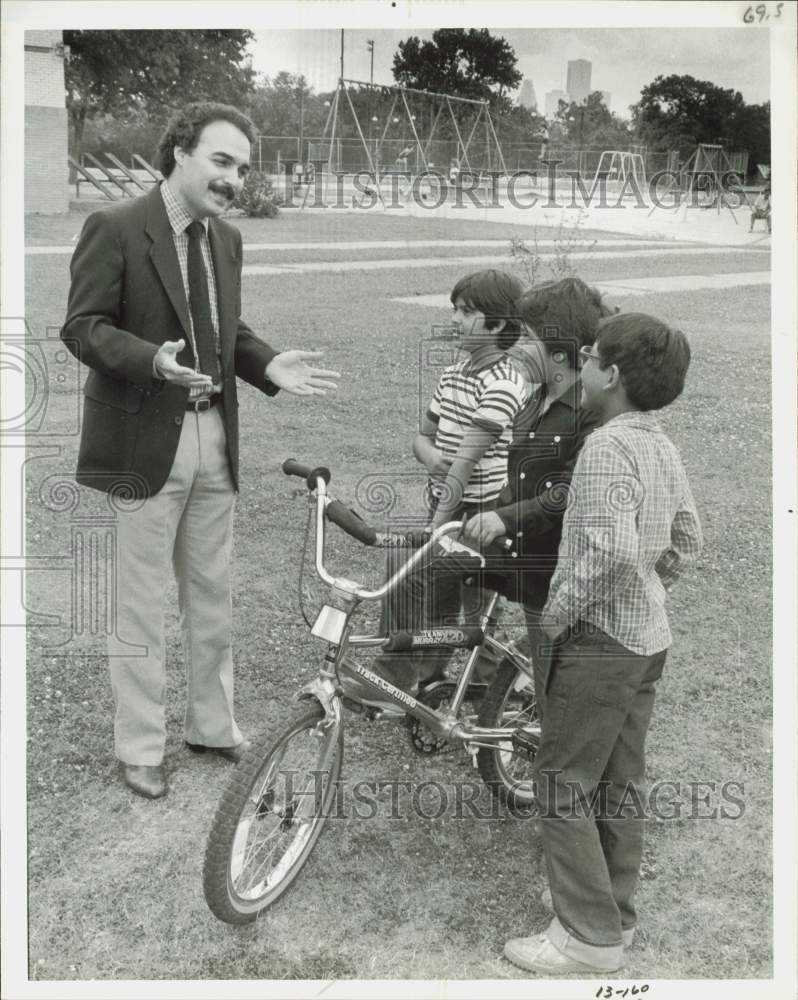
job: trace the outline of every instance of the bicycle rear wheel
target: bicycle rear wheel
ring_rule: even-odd
[[[307,860],[323,828],[333,802],[342,763],[343,725],[339,722],[326,723],[322,706],[318,702],[302,707],[277,738],[264,736],[257,740],[233,772],[215,814],[207,843],[202,882],[207,904],[218,919],[233,924],[243,924],[255,919],[287,890]]]
[[[499,666],[482,702],[478,719],[479,726],[507,729],[507,738],[495,747],[478,749],[477,761],[480,774],[494,796],[509,807],[526,812],[533,811],[537,805],[533,777],[533,763],[540,741],[540,723],[533,681],[510,660],[505,659]]]

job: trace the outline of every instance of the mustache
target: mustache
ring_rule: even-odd
[[[229,185],[223,184],[211,184],[209,186],[212,191],[226,197],[230,200],[233,200],[235,196],[235,192]]]

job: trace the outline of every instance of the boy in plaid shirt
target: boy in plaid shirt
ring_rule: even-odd
[[[645,809],[641,789],[645,774],[644,745],[658,681],[671,640],[664,604],[666,591],[701,549],[701,532],[696,510],[679,456],[652,413],[673,401],[682,391],[691,353],[684,334],[647,315],[628,313],[602,321],[594,347],[583,347],[582,403],[593,411],[601,425],[587,438],[574,469],[557,564],[543,613],[544,628],[553,644],[540,695],[545,699],[540,747],[535,762],[541,811],[540,830],[555,916],[543,934],[507,941],[505,956],[524,969],[544,975],[610,973],[623,966],[623,948],[631,945],[637,918],[633,903],[642,854]]]

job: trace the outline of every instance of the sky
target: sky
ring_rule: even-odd
[[[591,89],[609,91],[611,110],[623,117],[629,117],[628,106],[639,100],[640,90],[660,74],[686,74],[740,91],[747,103],[760,103],[770,98],[768,37],[765,32],[746,33],[736,28],[695,29],[691,28],[599,28],[576,30],[556,28],[524,29],[488,28],[492,33],[506,38],[518,57],[517,69],[533,81],[541,112],[547,90],[564,89],[567,61],[587,58],[592,64]],[[303,74],[317,92],[334,89],[340,66],[340,29],[308,29],[256,31],[256,40],[250,47],[255,70],[272,77],[282,70]],[[432,30],[357,29],[345,29],[344,70],[347,78],[369,81],[370,61],[366,40],[374,39],[374,82],[383,84],[394,83],[390,67],[399,42],[414,33],[423,39],[431,37]]]

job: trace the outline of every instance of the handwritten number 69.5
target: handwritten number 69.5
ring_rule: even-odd
[[[766,4],[758,4],[756,7],[750,6],[746,9],[742,19],[747,24],[754,23],[758,19],[759,24],[771,17],[768,11]],[[778,19],[781,15],[781,11],[784,4],[778,2],[774,16],[773,17]]]

